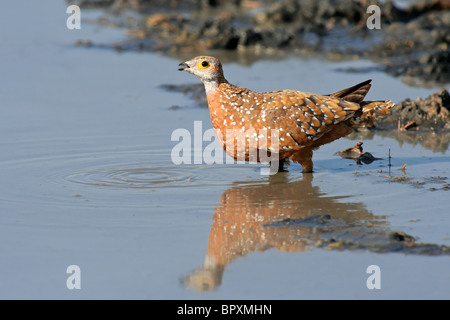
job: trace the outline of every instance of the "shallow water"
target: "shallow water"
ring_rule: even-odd
[[[381,249],[379,235],[402,231],[429,245],[450,245],[449,162],[448,139],[442,134],[427,138],[383,133],[349,137],[322,147],[314,155],[316,173],[302,176],[299,165],[292,165],[287,173],[269,177],[260,175],[261,165],[219,164],[173,164],[170,153],[177,142],[171,140],[171,132],[182,127],[193,133],[194,121],[202,121],[204,131],[211,127],[208,111],[182,94],[163,90],[161,84],[199,83],[194,77],[177,71],[178,61],[154,54],[118,53],[106,50],[79,48],[72,46],[76,39],[116,40],[124,36],[122,31],[83,23],[81,31],[69,31],[65,26],[65,2],[55,0],[40,4],[16,1],[0,12],[0,16],[14,31],[1,35],[3,59],[0,93],[3,102],[0,123],[0,210],[0,298],[49,298],[238,299],[361,298],[450,298],[449,255],[430,256],[431,251],[404,253]],[[286,88],[328,93],[369,78],[374,80],[368,99],[386,98],[395,101],[429,95],[438,88],[412,88],[382,73],[350,74],[338,71],[350,67],[371,66],[370,62],[361,61],[336,63],[295,57],[278,61],[261,61],[247,67],[232,63],[224,65],[228,80],[258,91]],[[364,141],[364,149],[381,159],[359,167],[354,161],[340,158],[334,152],[353,146],[358,141]],[[335,251],[317,247],[317,242],[333,238],[364,242],[369,247],[357,250],[344,247]],[[66,289],[67,267],[74,264],[81,268],[81,290]],[[381,268],[381,290],[368,290],[366,267],[374,264]],[[202,148],[196,148],[193,155],[202,153]],[[437,147],[429,143],[441,139]],[[406,164],[405,173],[398,169]]]

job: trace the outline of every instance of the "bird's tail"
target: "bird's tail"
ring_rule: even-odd
[[[391,109],[396,105],[389,100],[384,101],[364,101],[360,104],[361,106],[360,113],[354,118],[352,123],[354,127],[366,126],[368,127],[372,126],[375,119],[379,118],[383,118],[390,113]]]

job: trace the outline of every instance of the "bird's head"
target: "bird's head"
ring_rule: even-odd
[[[190,60],[179,64],[179,71],[186,71],[196,76],[205,84],[213,82],[219,84],[226,81],[223,75],[222,65],[218,59],[213,57],[205,56],[200,56],[194,58]]]

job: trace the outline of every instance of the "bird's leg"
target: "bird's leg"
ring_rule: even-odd
[[[277,160],[271,161],[269,162],[270,166],[270,172],[273,173],[285,172],[288,170],[285,170],[284,165],[286,161],[286,159],[279,159],[281,160]]]
[[[295,153],[290,157],[292,160],[301,164],[303,169],[302,172],[304,173],[313,172],[313,166],[312,157],[313,153],[312,148],[308,147],[305,147]]]

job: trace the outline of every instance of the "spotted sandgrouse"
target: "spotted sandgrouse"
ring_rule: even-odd
[[[371,87],[369,80],[343,90],[327,95],[323,95],[291,90],[283,90],[268,92],[256,92],[230,84],[224,77],[222,66],[219,60],[213,57],[200,56],[179,64],[179,71],[186,71],[198,77],[204,83],[211,118],[218,140],[226,152],[235,159],[250,161],[264,161],[260,154],[276,154],[276,159],[282,164],[286,159],[290,159],[301,164],[304,172],[311,172],[313,168],[312,156],[313,150],[324,144],[328,143],[351,133],[353,128],[363,125],[371,125],[375,117],[384,117],[394,105],[389,101],[362,101]]]

